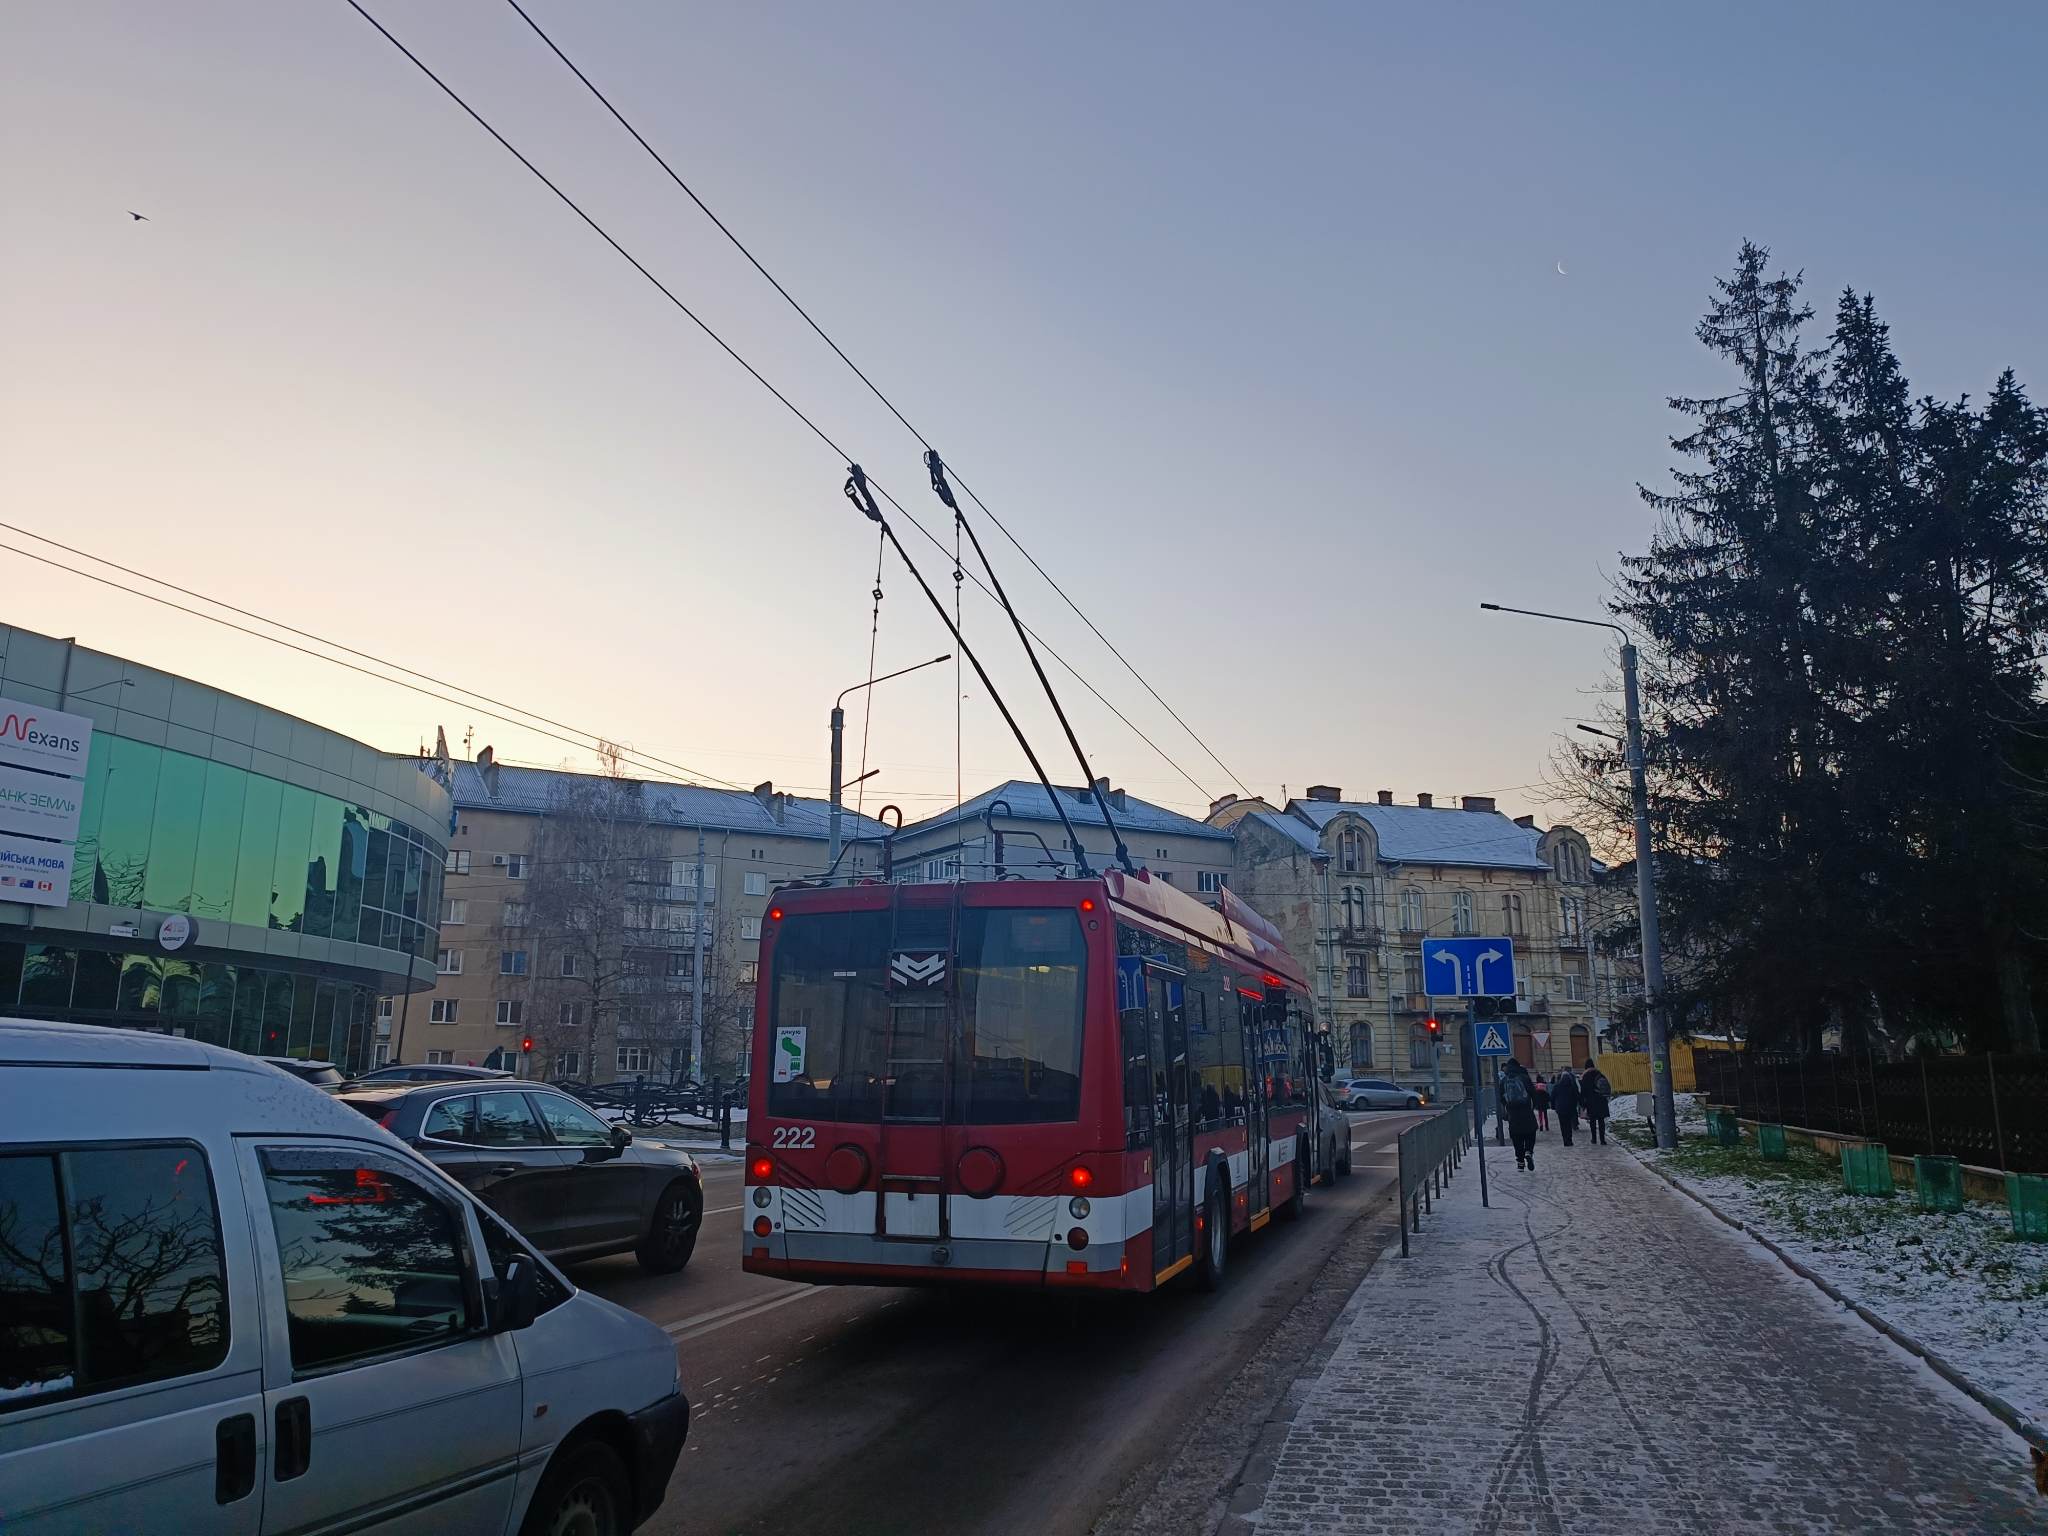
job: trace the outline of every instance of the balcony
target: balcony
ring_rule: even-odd
[[[1378,927],[1350,926],[1342,926],[1336,932],[1336,942],[1342,945],[1356,947],[1378,947],[1382,938],[1382,932]]]

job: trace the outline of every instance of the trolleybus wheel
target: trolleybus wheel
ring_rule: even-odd
[[[1307,1149],[1305,1142],[1297,1144],[1296,1154],[1292,1161],[1292,1187],[1290,1196],[1278,1209],[1278,1215],[1285,1220],[1294,1221],[1299,1220],[1304,1210],[1306,1191],[1303,1172]]]
[[[1214,1186],[1207,1202],[1204,1230],[1200,1235],[1200,1246],[1195,1267],[1197,1288],[1205,1292],[1214,1292],[1220,1288],[1227,1260],[1229,1225],[1227,1188],[1218,1182]]]

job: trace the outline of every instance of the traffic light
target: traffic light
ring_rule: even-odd
[[[1426,1019],[1426,1028],[1432,1042],[1441,1040],[1442,1027],[1439,1019],[1433,1016]]]
[[[522,1038],[521,1047],[522,1053],[531,1053],[534,1042],[530,1036]]]

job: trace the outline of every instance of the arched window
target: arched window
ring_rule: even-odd
[[[1403,932],[1421,932],[1425,928],[1424,905],[1423,893],[1418,889],[1410,888],[1402,891],[1400,898],[1400,925]]]
[[[1351,1050],[1351,1063],[1354,1068],[1370,1068],[1373,1064],[1373,1037],[1371,1025],[1364,1023],[1352,1025],[1350,1038]]]
[[[1341,871],[1349,873],[1361,872],[1365,867],[1365,837],[1362,830],[1354,827],[1345,829],[1339,836],[1339,866]]]
[[[1473,913],[1473,897],[1469,891],[1459,891],[1452,894],[1452,932],[1457,935],[1469,935],[1474,932]]]
[[[1560,919],[1561,941],[1569,946],[1583,943],[1584,930],[1582,902],[1577,898],[1565,897],[1560,899]]]
[[[1514,1059],[1527,1069],[1535,1071],[1535,1051],[1533,1035],[1528,1026],[1518,1023],[1512,1026],[1511,1047]]]
[[[1523,897],[1517,893],[1506,893],[1502,895],[1503,932],[1509,936],[1521,935],[1526,932],[1524,918]]]
[[[1570,1030],[1571,1062],[1575,1068],[1584,1066],[1591,1059],[1590,1034],[1586,1026],[1575,1023]]]

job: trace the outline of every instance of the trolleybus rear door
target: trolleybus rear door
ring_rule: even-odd
[[[1193,1251],[1192,1229],[1193,1199],[1191,1159],[1192,1133],[1184,978],[1179,971],[1146,965],[1146,1011],[1154,1085],[1154,1267],[1161,1270]]]
[[[877,1234],[890,1237],[937,1240],[945,1235],[945,1133],[956,952],[953,906],[907,906],[898,892],[890,952],[888,1036],[884,1048],[878,1170]]]

